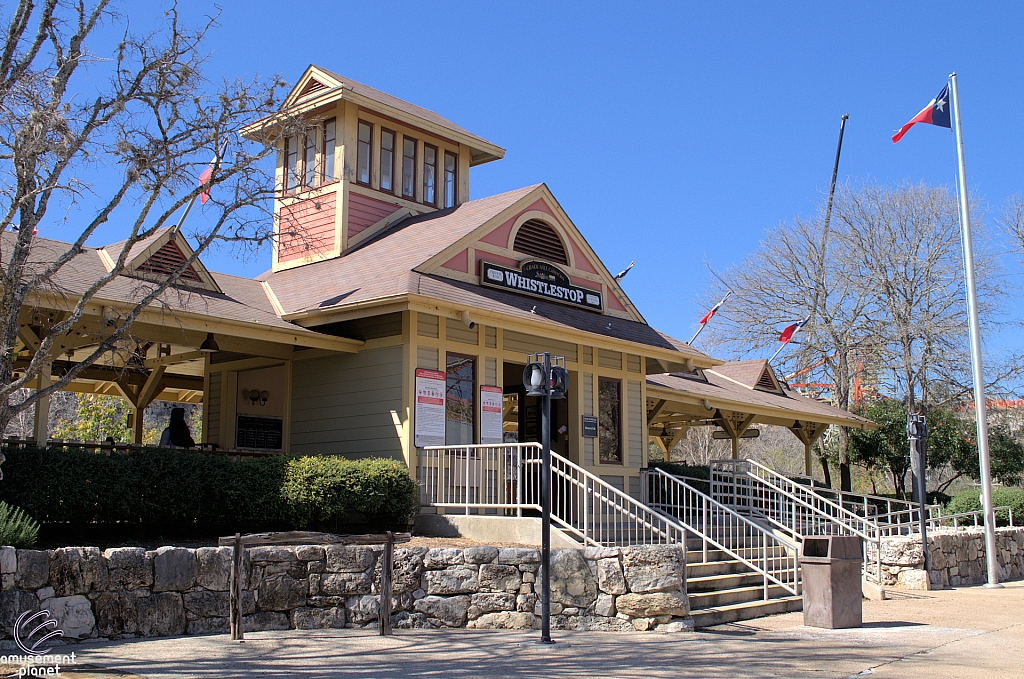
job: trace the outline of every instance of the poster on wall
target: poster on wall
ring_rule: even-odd
[[[426,369],[416,369],[415,437],[415,446],[419,447],[439,445],[445,445],[445,400],[446,376],[444,372]]]
[[[499,444],[503,442],[502,422],[503,392],[502,387],[481,385],[481,444]]]

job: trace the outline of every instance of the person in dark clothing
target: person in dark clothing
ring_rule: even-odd
[[[172,409],[169,424],[163,431],[159,445],[162,447],[182,448],[193,447],[196,445],[193,439],[189,428],[185,421],[185,413],[184,408],[177,407]]]

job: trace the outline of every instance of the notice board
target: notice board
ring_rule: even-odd
[[[502,422],[503,394],[502,387],[483,385],[479,388],[481,392],[481,444],[500,444],[503,440]]]
[[[416,369],[415,430],[415,446],[419,447],[441,445],[445,445],[445,408],[446,376],[444,372],[425,369]]]

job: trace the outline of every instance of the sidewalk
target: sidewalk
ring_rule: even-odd
[[[537,645],[538,633],[463,631],[397,631],[393,637],[379,637],[365,631],[271,632],[248,634],[244,644],[232,643],[226,635],[91,643],[75,647],[83,663],[134,673],[150,679],[181,677],[236,679],[263,677],[353,678],[428,677],[442,679],[449,677],[624,677],[648,679],[684,677],[721,678],[734,677],[845,678],[857,676],[884,679],[1024,678],[1024,582],[1014,582],[997,591],[980,587],[931,592],[895,593],[890,601],[864,601],[865,628],[854,630],[824,630],[803,627],[801,612],[724,626],[693,634],[554,632],[555,646]]]

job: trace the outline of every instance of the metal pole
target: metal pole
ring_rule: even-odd
[[[992,500],[991,474],[988,441],[980,331],[977,308],[977,298],[966,179],[957,78],[955,72],[949,76],[951,100],[955,121],[954,125],[958,162],[959,201],[970,335],[970,339],[980,470],[985,521],[986,554],[988,577],[987,587],[1000,587],[995,538],[995,517]]]
[[[920,533],[926,574],[929,568],[927,532],[926,456],[925,451],[927,432],[927,427],[924,416],[912,412],[908,417],[908,432],[911,450],[912,482],[913,499],[918,503]]]
[[[826,211],[824,226],[826,233],[829,227],[837,178],[839,164],[846,120],[849,118],[849,114],[842,114],[841,123],[834,165]]]
[[[541,594],[542,624],[541,643],[553,643],[550,633],[550,551],[551,477],[550,424],[551,391],[550,384],[551,365],[550,353],[544,352],[542,362],[545,383],[544,387],[545,393],[542,397],[542,421],[541,425],[542,467],[541,492],[542,498],[542,588]]]
[[[710,321],[712,319],[708,319],[708,323],[701,324],[699,328],[688,343],[691,346],[706,326]],[[727,293],[719,303],[713,307],[712,311],[715,312],[725,303],[732,294],[730,289]]]

